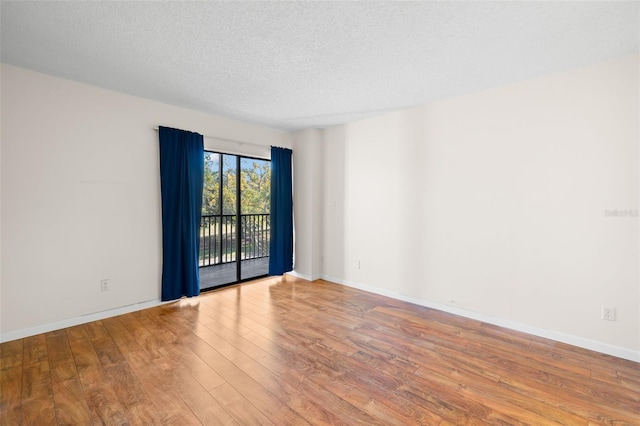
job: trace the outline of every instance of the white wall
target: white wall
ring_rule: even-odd
[[[196,131],[206,135],[264,145],[292,146],[291,135],[285,132],[175,107],[3,65],[2,70],[2,112],[1,205],[2,253],[0,330],[4,340],[95,317],[96,313],[147,301],[158,302],[160,294],[161,247],[160,203],[157,132],[151,129],[160,125]],[[205,138],[206,149],[227,148],[234,144],[213,138]],[[236,150],[256,155],[261,148],[238,145]],[[109,292],[99,292],[100,279],[110,279]]]
[[[121,306],[159,300],[160,272],[160,224],[157,134],[152,128],[162,124],[218,137],[205,139],[205,147],[262,156],[260,148],[237,145],[217,138],[294,148],[294,180],[296,224],[296,273],[313,279],[317,276],[517,328],[640,361],[640,301],[638,249],[638,218],[606,218],[603,210],[638,210],[638,115],[638,56],[624,58],[328,129],[303,131],[294,135],[124,95],[4,65],[1,70],[2,114],[0,172],[1,195],[0,330],[4,340],[112,312]],[[602,304],[618,308],[618,322],[607,322],[599,319]],[[98,283],[109,277],[112,290],[101,294]]]
[[[295,256],[294,274],[308,280],[314,280],[320,278],[322,274],[322,239],[323,212],[322,208],[323,192],[323,131],[318,129],[310,129],[297,132],[293,135],[294,215],[295,241]]]
[[[1,310],[3,301],[2,292],[2,239],[3,241],[2,232],[2,187],[3,189],[2,178],[3,173],[2,170],[2,134],[3,136],[2,127],[3,115],[0,108],[0,308]],[[0,66],[0,104],[2,99],[2,69]],[[0,311],[0,336],[1,338],[2,322],[2,316]],[[4,341],[1,339],[0,337],[0,341]]]
[[[325,130],[324,271],[326,278],[492,321],[640,361],[640,298],[637,217],[605,217],[605,210],[638,210],[638,169],[639,119],[638,56],[631,56],[365,120]],[[601,320],[601,305],[617,308],[617,322]]]

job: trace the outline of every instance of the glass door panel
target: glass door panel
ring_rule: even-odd
[[[269,239],[270,225],[270,195],[271,167],[270,161],[250,158],[241,158],[240,162],[241,208],[241,233],[242,237],[240,245],[241,261],[241,279],[244,280],[268,274]]]
[[[212,152],[205,152],[205,176],[200,241],[200,278],[202,290],[216,287],[266,275],[268,270],[270,219],[269,215],[270,187],[270,161]]]

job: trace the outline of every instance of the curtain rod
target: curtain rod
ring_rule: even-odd
[[[270,146],[246,142],[232,139],[217,137],[218,136],[203,135],[203,137],[214,139],[240,144],[240,146],[246,145],[250,145],[263,148],[270,148]],[[157,127],[153,127],[153,130],[157,131],[160,129]]]

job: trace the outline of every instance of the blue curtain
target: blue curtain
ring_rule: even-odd
[[[292,187],[292,150],[284,148],[271,147],[271,172],[270,217],[271,221],[270,228],[270,242],[269,275],[280,275],[293,270],[293,210]]]
[[[160,166],[162,209],[162,241],[163,253],[161,298],[163,301],[179,299],[183,296],[197,296],[200,290],[198,262],[199,250],[199,233],[201,216],[204,173],[204,159],[203,136],[199,134],[171,128],[159,127]]]

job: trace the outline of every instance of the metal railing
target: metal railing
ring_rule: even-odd
[[[200,251],[199,266],[209,266],[227,263],[236,261],[237,253],[237,238],[236,225],[237,219],[236,215],[202,215],[200,227]],[[243,260],[260,258],[269,256],[270,226],[270,214],[242,214],[240,218],[241,239],[240,244],[240,259]]]

